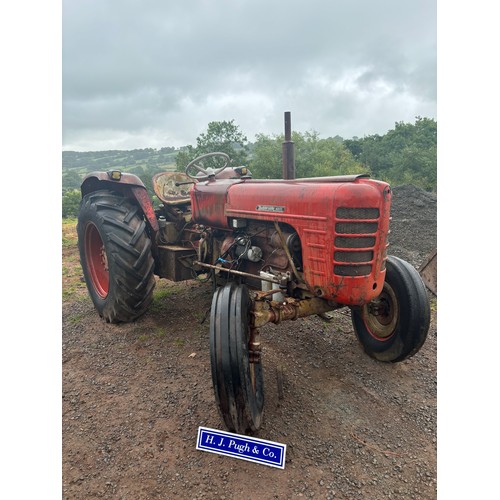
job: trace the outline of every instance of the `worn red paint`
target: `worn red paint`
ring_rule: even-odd
[[[197,223],[226,230],[231,229],[231,218],[248,219],[286,224],[296,231],[301,240],[304,278],[310,289],[325,299],[351,305],[365,304],[379,295],[384,284],[387,239],[391,198],[391,192],[388,183],[355,176],[340,178],[329,178],[327,183],[322,179],[271,180],[267,181],[248,179],[226,180],[198,183],[191,190],[193,218]],[[338,215],[337,208],[351,209],[377,209],[377,218],[344,218]],[[336,243],[337,236],[346,241],[369,239],[373,242],[365,247],[339,247]],[[333,258],[338,249],[342,255],[370,255],[370,260],[347,262]],[[347,272],[353,269],[371,269],[368,274],[356,276],[334,274],[334,266]],[[369,228],[373,226],[373,231],[356,233],[356,224]],[[348,233],[341,229],[346,226]]]
[[[115,190],[125,196],[131,195],[139,204],[153,232],[156,233],[159,228],[153,206],[149,197],[145,186],[138,176],[128,173],[121,173],[121,180],[112,180],[109,176],[107,172],[92,172],[84,177],[81,187],[82,196],[99,189],[107,188]],[[155,243],[155,238],[153,238],[153,247]]]

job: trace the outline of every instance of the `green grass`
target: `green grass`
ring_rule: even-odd
[[[73,324],[77,324],[79,323],[83,320],[84,316],[85,315],[79,314],[75,314],[77,315],[71,316],[68,320],[69,322]]]
[[[205,322],[208,320],[210,313],[210,309],[206,310],[204,309],[195,310],[193,314],[197,324],[201,324],[202,321]]]
[[[63,263],[62,270],[62,275],[69,278],[79,278],[82,274],[82,269],[80,265],[78,257],[71,258],[67,258],[66,261],[68,263],[73,263],[73,266],[68,266]]]
[[[70,218],[66,219],[62,219],[62,243],[63,247],[76,246],[78,241],[77,236],[76,228],[77,220],[76,218]]]
[[[176,347],[184,347],[185,343],[185,340],[181,338],[178,337],[174,339],[173,344]]]
[[[164,311],[166,307],[165,300],[167,298],[178,294],[181,290],[181,288],[177,286],[170,286],[165,282],[159,281],[153,293],[153,301],[149,309],[154,312],[159,312]],[[168,287],[164,286],[167,284]]]
[[[154,333],[155,336],[160,339],[166,336],[167,333],[165,329],[163,328],[157,328]]]
[[[76,293],[76,287],[72,286],[68,287],[65,287],[62,291],[62,299],[63,301],[67,301],[73,298]]]
[[[71,300],[76,298],[79,296],[79,292],[86,290],[86,285],[81,280],[82,273],[80,265],[67,266],[63,262],[62,271],[63,284],[62,291],[62,297],[63,301]]]
[[[156,338],[157,339],[161,339],[165,337],[167,333],[166,329],[161,327],[158,327],[151,332],[142,334],[138,337],[138,340],[143,342],[144,341]]]

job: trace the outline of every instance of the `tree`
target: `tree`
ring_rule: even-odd
[[[69,218],[78,216],[79,207],[81,199],[81,195],[80,190],[76,189],[67,191],[62,198],[62,218]]]
[[[249,164],[249,168],[255,178],[265,178],[269,179],[282,177],[282,143],[284,139],[284,135],[278,136],[269,136],[261,133],[256,135],[256,140],[253,146],[253,153],[252,158]]]
[[[362,173],[367,173],[367,169],[354,159],[350,151],[336,138],[321,139],[316,131],[302,133],[292,132],[292,140],[295,145],[295,163],[296,177],[315,177]],[[283,135],[268,136],[264,134],[258,134],[254,143],[253,156],[249,166],[254,178],[282,178],[282,144],[284,139]]]
[[[79,189],[82,179],[78,172],[74,170],[68,170],[67,172],[63,172],[62,179],[63,195],[66,191],[70,190]]]
[[[184,148],[177,154],[176,161],[177,170],[183,171],[187,164],[194,158],[203,154],[215,152],[222,152],[227,154],[231,157],[233,166],[246,165],[248,158],[248,142],[247,138],[241,131],[232,119],[231,121],[215,121],[208,124],[207,131],[200,134],[197,138],[197,143],[196,147],[189,145]],[[207,162],[206,166],[209,166]]]
[[[356,160],[360,162],[372,171],[374,177],[385,180],[394,185],[405,184],[411,184],[427,190],[436,190],[437,186],[437,122],[433,119],[417,117],[414,124],[401,122],[396,122],[394,129],[390,130],[384,135],[376,135],[367,136],[362,139],[355,138],[344,141],[345,146],[350,150]]]
[[[191,145],[189,145],[181,148],[179,152],[176,157],[176,171],[184,171],[189,162],[199,155],[196,153],[196,149]]]

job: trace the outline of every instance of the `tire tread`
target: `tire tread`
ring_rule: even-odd
[[[90,294],[97,310],[106,321],[113,323],[133,321],[145,313],[151,302],[155,284],[154,271],[154,262],[151,251],[151,241],[148,236],[145,223],[140,214],[138,207],[129,200],[108,190],[101,190],[85,195],[81,202],[77,228],[81,261]],[[95,294],[86,268],[84,239],[85,231],[84,226],[89,221],[98,227],[106,249],[109,269],[109,291],[107,297],[103,300]]]

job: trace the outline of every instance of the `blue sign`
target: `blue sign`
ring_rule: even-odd
[[[229,456],[240,459],[254,462],[273,467],[284,469],[285,465],[286,445],[275,442],[247,436],[201,427],[199,427],[197,441],[196,449]]]

